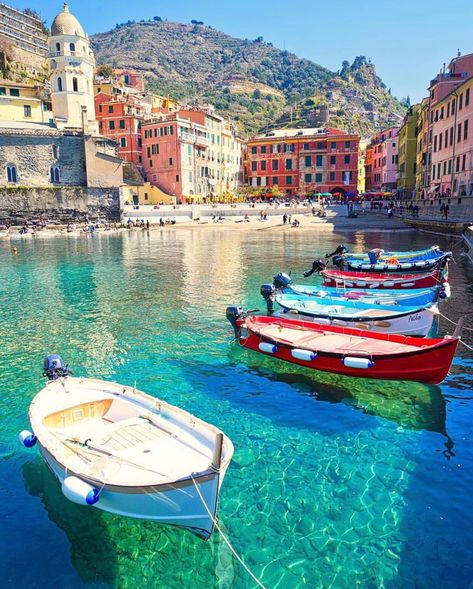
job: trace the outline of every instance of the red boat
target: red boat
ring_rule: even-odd
[[[447,376],[457,347],[461,325],[458,325],[454,335],[443,338],[423,338],[380,334],[357,329],[319,325],[311,322],[275,317],[247,315],[238,307],[228,307],[227,318],[232,324],[241,346],[282,360],[317,370],[357,377],[392,380],[413,380],[431,384],[439,384]]]
[[[410,289],[429,288],[448,283],[448,277],[445,276],[439,268],[428,273],[416,274],[388,274],[364,272],[346,271],[331,269],[326,269],[321,271],[324,278],[323,282],[324,286],[353,288],[356,287],[390,289]]]

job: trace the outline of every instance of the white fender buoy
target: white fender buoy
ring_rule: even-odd
[[[326,318],[315,317],[312,319],[314,323],[316,323],[320,325],[331,325],[331,323],[330,319]]]
[[[344,357],[342,361],[344,365],[351,368],[366,369],[374,367],[374,362],[370,358],[352,357],[348,357]]]
[[[260,351],[273,354],[277,352],[278,348],[276,345],[265,342],[261,342],[258,347]]]
[[[35,435],[31,432],[27,430],[22,430],[19,435],[19,442],[27,448],[32,448],[36,443],[37,439]]]
[[[301,349],[295,349],[291,350],[291,352],[292,357],[293,357],[300,360],[307,361],[312,361],[317,357],[317,353],[309,350]]]
[[[69,476],[64,479],[61,489],[66,498],[75,503],[81,505],[93,505],[99,501],[100,497],[99,490],[77,477],[73,476]]]

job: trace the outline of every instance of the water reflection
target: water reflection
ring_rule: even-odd
[[[51,521],[66,533],[70,545],[71,561],[83,582],[98,582],[113,583],[117,576],[116,556],[116,550],[108,535],[106,526],[103,520],[104,515],[99,509],[88,509],[68,501],[62,494],[59,483],[38,457],[35,461],[24,463],[22,470],[25,489],[31,496],[39,498]]]

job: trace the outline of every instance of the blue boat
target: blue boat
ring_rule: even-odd
[[[382,272],[409,272],[424,271],[444,266],[451,257],[451,252],[444,252],[437,248],[430,248],[419,252],[404,252],[403,255],[392,253],[384,253],[375,264],[372,264],[366,254],[345,254],[333,260],[335,264],[338,260],[338,265],[346,270],[355,271]]]
[[[435,302],[439,296],[439,291],[438,287],[426,289],[413,289],[406,291],[392,289],[376,290],[357,289],[355,288],[347,289],[332,287],[325,287],[305,285],[291,285],[281,290],[285,294],[291,294],[314,297],[326,301],[337,301],[341,300],[362,302],[374,305],[394,305],[415,307],[419,307],[431,304]]]
[[[362,302],[377,305],[395,305],[415,307],[421,307],[431,304],[447,297],[447,293],[443,285],[430,288],[402,290],[398,289],[379,289],[335,287],[304,285],[295,285],[288,274],[280,272],[273,277],[273,285],[267,284],[261,286],[261,294],[266,300],[269,296],[274,299],[277,292],[304,296],[308,296],[335,302],[341,300]]]
[[[434,325],[434,320],[438,315],[437,305],[410,306],[384,305],[354,301],[317,299],[312,296],[293,294],[277,293],[274,298],[281,309],[276,314],[289,317],[312,321],[320,324],[344,326],[388,334],[394,333],[422,337],[426,336]],[[274,301],[267,299],[268,311],[271,312],[270,305]]]

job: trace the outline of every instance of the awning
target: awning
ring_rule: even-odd
[[[432,194],[440,190],[440,184],[435,186],[434,187],[429,189],[427,193],[428,194]]]

